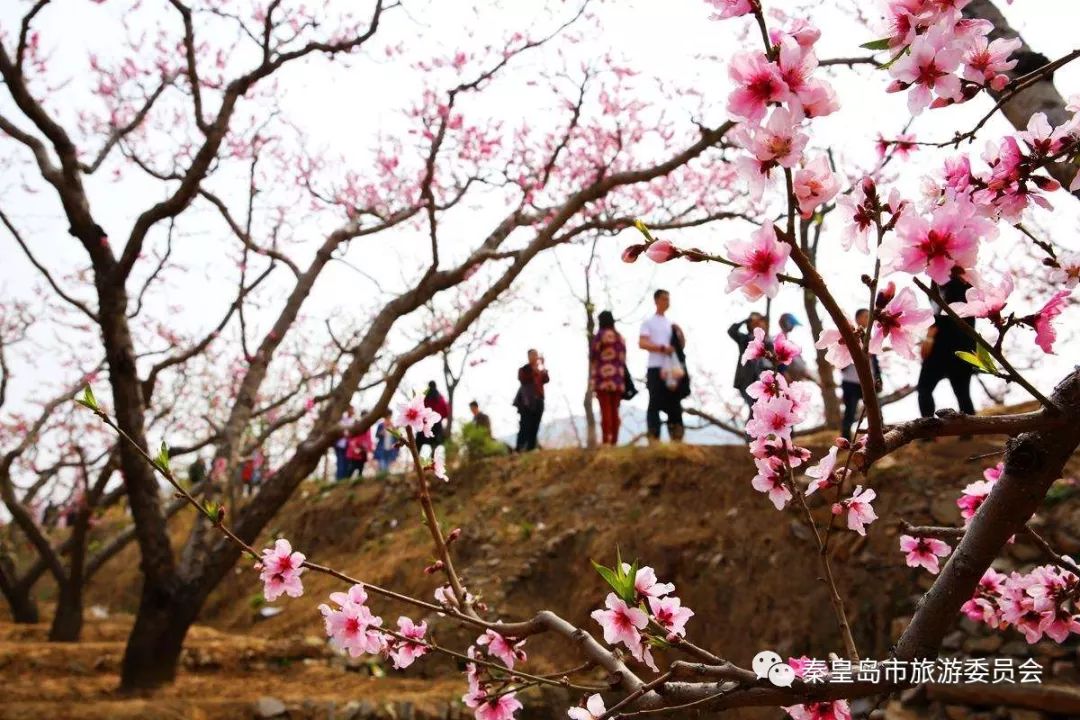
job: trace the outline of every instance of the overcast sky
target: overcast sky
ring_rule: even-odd
[[[585,248],[565,247],[534,262],[518,284],[514,303],[483,321],[500,339],[477,357],[483,362],[466,375],[460,399],[478,398],[503,435],[514,429],[515,368],[524,362],[527,347],[538,347],[545,354],[552,376],[548,400],[549,416],[579,414],[586,377],[582,311],[572,294],[581,292]],[[691,371],[711,410],[719,408],[717,395],[731,396],[730,375],[735,363],[735,345],[725,336],[729,323],[762,306],[723,292],[727,271],[720,267],[620,263],[619,251],[636,238],[631,231],[601,243],[596,281],[600,289],[597,309],[612,309],[632,346],[640,323],[651,312],[648,297],[657,286],[672,291],[671,315],[687,332]],[[635,66],[663,80],[700,89],[711,116],[721,116],[728,88],[723,64],[702,56],[728,57],[739,48],[735,36],[744,20],[709,23],[710,9],[700,0],[622,1],[598,6],[602,33],[591,33],[578,51],[598,55],[611,51],[629,57]],[[383,61],[342,70],[322,64],[288,72],[280,79],[279,108],[315,145],[360,162],[379,132],[391,132],[398,117],[394,111],[416,93],[416,77],[396,63]],[[876,134],[895,135],[908,119],[903,95],[884,96],[885,73],[839,68],[829,71],[841,96],[842,112],[813,123],[815,147],[832,146],[841,169],[853,174],[874,164]],[[345,259],[326,270],[306,310],[312,324],[329,317],[344,322],[379,296],[371,276],[393,287],[427,250],[422,232],[404,231],[394,243],[352,244]],[[208,217],[205,229],[189,226],[177,259],[195,270],[163,289],[150,308],[191,333],[212,326],[232,289],[218,284],[224,231]],[[465,2],[408,3],[410,13],[387,27],[411,49],[453,45],[465,27],[491,37],[516,24],[530,28],[540,16],[538,2],[492,2],[479,14],[459,13]],[[75,94],[86,79],[86,52],[108,53],[119,36],[122,2],[92,3],[67,2],[45,9],[37,26],[56,63],[70,69]],[[0,180],[0,204],[25,232],[35,250],[60,276],[85,265],[85,255],[58,218],[55,198],[48,192],[29,195],[22,191],[23,175],[8,167]],[[1053,59],[1073,49],[1076,36],[1061,29],[1080,27],[1080,3],[1032,0],[1001,8],[1034,48]],[[822,58],[861,54],[858,45],[874,37],[856,24],[847,9],[868,4],[839,2],[840,10],[811,3],[813,19],[824,31],[817,50]],[[135,215],[131,210],[157,198],[160,188],[127,184],[122,189],[94,181],[90,192],[100,223],[122,238]],[[923,139],[947,138],[956,127],[970,127],[992,104],[984,97],[963,106],[922,114],[911,128]],[[0,231],[0,291],[5,299],[24,296],[41,281],[5,231]],[[829,252],[823,268],[843,305],[852,311],[865,301],[857,277],[868,270],[866,259]],[[15,403],[36,397],[61,378],[54,357],[39,357],[16,368]],[[1058,245],[1077,250],[1078,203],[1063,194],[1055,200],[1060,212],[1038,217]],[[533,107],[526,62],[495,99],[504,115],[536,112],[542,123],[545,109]],[[730,237],[749,233],[747,224],[736,222],[689,232],[672,239],[718,251]],[[1045,390],[1075,361],[1077,347],[1071,338],[1031,379]],[[938,167],[944,155],[922,151],[900,165],[903,192],[914,195],[921,171]],[[450,229],[474,244],[502,207],[474,207],[474,222]],[[917,367],[888,357],[886,389],[912,381]],[[402,389],[408,391],[442,376],[433,360],[411,370]],[[1058,72],[1054,80],[1064,96],[1080,93],[1080,69],[1074,64]],[[774,317],[785,310],[804,316],[800,295],[785,289],[773,305]],[[12,20],[27,3],[0,3],[0,27],[10,43]],[[1012,129],[1000,116],[986,125],[981,137],[994,138]],[[889,408],[887,420],[915,414],[913,399]],[[644,353],[633,347],[629,359],[634,374],[643,374]],[[952,402],[945,383],[939,389],[939,401]],[[811,339],[804,333],[795,338],[808,350]],[[825,244],[835,247],[838,241],[826,231]],[[173,22],[172,12],[163,7],[162,18]],[[644,407],[644,393],[632,403]],[[774,3],[791,10],[797,3]]]

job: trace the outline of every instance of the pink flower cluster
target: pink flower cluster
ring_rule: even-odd
[[[303,593],[303,586],[300,577],[304,570],[303,565],[305,554],[294,552],[288,540],[278,538],[273,548],[264,549],[260,560],[254,567],[260,571],[260,579],[264,584],[264,597],[269,602],[273,602],[283,594],[293,597],[300,597]]]
[[[357,583],[344,593],[336,592],[330,594],[330,600],[336,607],[320,603],[319,609],[323,616],[326,632],[333,645],[353,657],[382,654],[389,658],[397,670],[407,668],[430,650],[425,639],[427,628],[426,622],[416,623],[410,618],[403,616],[398,619],[396,635],[384,629],[381,618],[373,614],[367,604],[368,596],[363,586]]]
[[[934,0],[889,0],[886,6],[885,33],[890,55],[898,59],[888,69],[894,81],[888,88],[889,92],[908,91],[908,106],[911,114],[920,114],[927,106],[938,107],[968,100],[985,87],[999,92],[1009,80],[1004,73],[1014,68],[1017,62],[1009,57],[1022,43],[1017,39],[987,41],[986,37],[993,27],[989,21],[965,19],[960,11],[965,2],[938,2]]]
[[[605,599],[605,609],[594,610],[591,616],[602,627],[605,641],[610,645],[623,644],[629,649],[634,658],[656,671],[656,667],[649,645],[647,630],[651,621],[663,631],[665,640],[670,642],[685,635],[685,624],[695,613],[682,605],[681,599],[671,594],[675,589],[674,584],[658,582],[653,568],[647,566],[638,569],[635,577],[633,606],[612,591]],[[631,568],[624,564],[624,572]]]
[[[755,401],[745,430],[752,438],[750,447],[757,471],[752,481],[753,488],[766,494],[777,509],[782,509],[793,496],[788,481],[789,469],[800,466],[810,455],[809,451],[794,444],[791,439],[791,431],[796,424],[804,421],[809,410],[810,394],[802,383],[789,384],[779,372],[767,370],[761,373],[758,380],[747,388],[747,392]]]
[[[408,402],[400,406],[393,422],[396,427],[403,428],[408,427],[417,435],[433,436],[433,428],[442,418],[437,412],[425,406],[423,395],[416,395]]]
[[[959,507],[966,526],[974,516],[978,509],[989,495],[993,487],[1003,472],[1004,464],[999,462],[995,467],[987,468],[983,473],[984,480],[977,481],[969,484],[965,487],[957,501],[957,506]]]
[[[1002,629],[1012,626],[1022,633],[1030,644],[1046,636],[1061,644],[1072,633],[1080,634],[1080,619],[1076,598],[1080,593],[1080,580],[1072,573],[1052,565],[1037,567],[1027,574],[1013,572],[1007,576],[989,568],[981,580],[975,594],[962,608],[962,612],[971,619]]]

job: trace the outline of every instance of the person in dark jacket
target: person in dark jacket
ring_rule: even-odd
[[[528,349],[528,362],[518,370],[519,389],[515,397],[514,404],[520,414],[519,429],[516,442],[516,452],[522,452],[537,449],[539,427],[544,409],[544,386],[551,380],[544,364],[544,358],[534,349]]]
[[[973,331],[976,319],[955,320],[939,308],[921,348],[923,363],[917,386],[919,409],[923,417],[933,416],[936,408],[933,392],[942,379],[948,379],[957,400],[959,411],[973,415],[975,411],[970,393],[970,384],[974,371],[972,366],[955,355],[957,351],[975,352],[976,342],[959,323],[967,322]],[[938,289],[946,303],[963,302],[970,285],[959,277],[954,277]]]
[[[487,437],[492,437],[492,429],[490,417],[485,413],[481,411],[477,400],[472,400],[469,404],[470,411],[472,415],[472,419],[471,424],[482,430]]]
[[[736,343],[738,347],[737,362],[733,384],[751,410],[755,401],[747,392],[747,388],[758,380],[760,373],[769,367],[767,362],[763,359],[756,359],[743,362],[742,357],[753,337],[754,330],[760,328],[768,335],[768,324],[764,316],[757,312],[752,312],[746,319],[738,321],[728,328],[728,334]]]

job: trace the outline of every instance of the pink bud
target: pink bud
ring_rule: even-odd
[[[832,506],[832,515],[840,515],[843,511],[843,506],[839,503],[834,503]]]
[[[643,244],[637,244],[626,247],[622,254],[622,260],[627,263],[632,263],[636,261],[640,254],[644,251],[645,247]]]
[[[653,262],[660,263],[666,262],[678,256],[679,252],[669,241],[663,240],[657,240],[649,245],[645,251],[645,253]]]

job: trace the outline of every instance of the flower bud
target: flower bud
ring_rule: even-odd
[[[622,260],[627,263],[632,263],[636,261],[639,256],[645,249],[645,244],[635,244],[627,247],[622,254]]]
[[[424,573],[427,575],[431,575],[436,573],[442,570],[445,566],[443,562],[439,560],[424,569]]]
[[[678,249],[668,241],[664,240],[657,240],[649,245],[645,253],[651,260],[657,263],[663,263],[671,260],[679,255]]]

